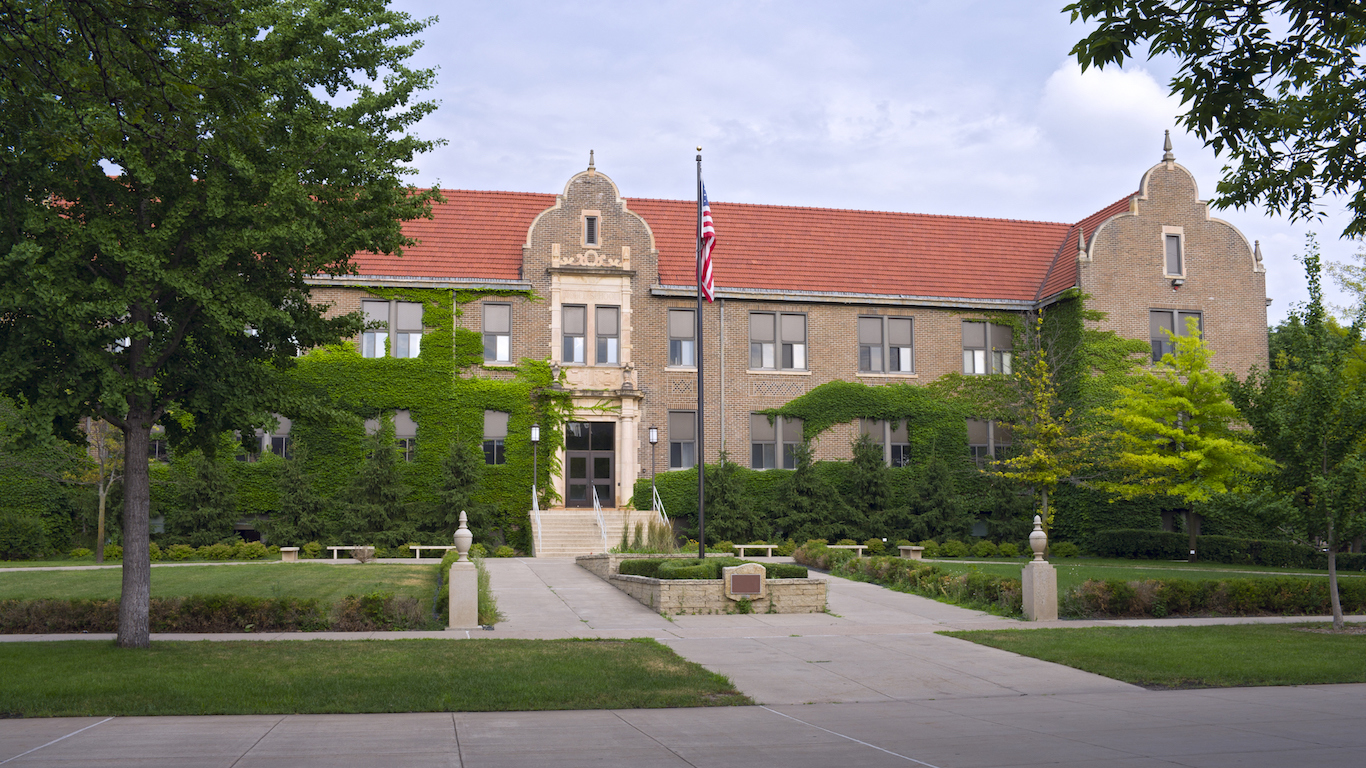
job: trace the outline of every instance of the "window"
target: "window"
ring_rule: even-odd
[[[962,325],[963,353],[963,370],[965,374],[978,375],[993,373],[1000,374],[1010,374],[1013,370],[1013,335],[1010,327],[980,322],[965,321]]]
[[[1170,276],[1184,276],[1182,245],[1182,236],[1178,234],[1164,234],[1165,252],[1165,262],[1166,274]]]
[[[362,301],[362,310],[366,327],[362,337],[362,356],[366,358],[375,358],[387,356],[387,346],[389,319],[389,301]]]
[[[908,373],[913,372],[912,318],[876,317],[858,317],[859,370],[863,372],[877,372]]]
[[[415,454],[417,435],[417,426],[408,410],[399,410],[395,413],[394,420],[395,435],[399,452],[405,462],[413,462]]]
[[[671,411],[668,415],[669,469],[687,469],[695,466],[696,414],[692,411]]]
[[[595,310],[596,364],[602,365],[617,364],[619,360],[619,308],[611,306],[597,306]]]
[[[290,435],[292,424],[291,419],[275,414],[277,424],[271,431],[263,436],[262,445],[263,451],[273,453],[286,459],[292,459],[292,441]]]
[[[803,370],[807,369],[806,350],[806,318],[805,314],[759,313],[750,313],[750,369],[774,369]]]
[[[909,465],[910,449],[904,420],[894,420],[890,422],[883,420],[860,419],[860,433],[869,436],[875,444],[883,447],[885,460],[891,467],[902,467]]]
[[[505,463],[505,440],[507,435],[509,414],[505,412],[486,410],[484,414],[484,435],[483,448],[486,465],[501,465]]]
[[[770,422],[769,417],[763,414],[751,414],[751,468],[756,469],[771,469],[777,467],[777,457],[782,456],[782,469],[796,469],[796,447],[803,442],[803,425],[800,419],[780,417]]]
[[[1196,330],[1203,333],[1202,315],[1199,311],[1153,310],[1150,313],[1150,336],[1152,348],[1152,360],[1156,362],[1161,360],[1164,355],[1175,352],[1174,336],[1188,336],[1188,321],[1193,318],[1196,322]]]
[[[600,245],[599,236],[599,217],[595,215],[584,215],[584,245],[589,246],[596,246]]]
[[[695,366],[694,350],[695,346],[695,310],[681,309],[670,309],[668,313],[669,343],[669,358],[668,365],[690,367]]]
[[[563,363],[584,363],[586,359],[586,307],[581,305],[564,305],[562,311]]]
[[[985,420],[967,419],[969,451],[978,466],[984,466],[988,460],[1003,459],[1012,442],[1010,430],[998,422]]]
[[[396,347],[395,356],[399,358],[415,358],[419,357],[423,326],[423,304],[416,302],[397,301],[395,305],[396,323],[395,335]]]
[[[496,362],[503,363],[510,362],[510,344],[511,304],[484,303],[483,308],[484,362]]]

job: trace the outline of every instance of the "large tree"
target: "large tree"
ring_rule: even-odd
[[[1345,334],[1334,327],[1323,303],[1319,252],[1311,234],[1303,259],[1310,291],[1310,302],[1294,310],[1278,331],[1279,352],[1270,371],[1252,373],[1245,382],[1228,381],[1233,399],[1255,430],[1257,439],[1282,468],[1273,478],[1279,491],[1289,494],[1299,513],[1303,532],[1327,545],[1331,602],[1335,629],[1344,626],[1337,586],[1336,552],[1366,529],[1366,383],[1352,367],[1353,357],[1361,344],[1366,309],[1358,309],[1357,320]]]
[[[1366,136],[1366,59],[1361,54],[1366,35],[1366,4],[1345,0],[1080,0],[1065,6],[1075,20],[1092,21],[1092,31],[1071,50],[1083,68],[1122,64],[1138,55],[1174,58],[1179,68],[1169,83],[1172,94],[1180,97],[1187,109],[1180,123],[1229,161],[1216,205],[1238,207],[1259,204],[1295,219],[1316,217],[1326,196],[1343,195],[1354,218],[1343,233],[1348,236],[1366,235],[1366,157],[1358,151]]]
[[[418,192],[400,180],[413,156],[431,146],[408,132],[434,105],[413,99],[432,83],[432,72],[405,66],[426,23],[389,10],[378,0],[0,0],[0,146],[0,389],[69,436],[86,416],[103,419],[124,432],[126,456],[146,456],[151,427],[163,422],[173,442],[211,448],[223,429],[260,424],[279,403],[273,399],[277,371],[292,364],[297,348],[337,342],[360,327],[356,317],[330,318],[310,301],[305,277],[346,272],[356,251],[396,252],[406,243],[400,223],[428,212],[436,191]],[[149,645],[148,473],[145,461],[127,466],[122,527],[125,550],[117,642],[126,648]],[[174,403],[178,418],[163,418]]]
[[[1246,430],[1239,429],[1240,414],[1229,399],[1226,380],[1209,367],[1211,352],[1201,338],[1196,319],[1191,318],[1184,336],[1171,335],[1177,351],[1167,354],[1149,370],[1132,377],[1131,381],[1118,387],[1119,397],[1109,413],[1118,448],[1112,459],[1118,478],[1091,483],[1096,487],[1124,498],[1167,496],[1179,499],[1188,506],[1189,560],[1196,560],[1197,518],[1189,506],[1240,487],[1248,476],[1268,472],[1274,464],[1246,439]]]

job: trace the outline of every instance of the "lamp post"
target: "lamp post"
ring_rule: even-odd
[[[540,439],[540,428],[539,424],[533,424],[531,428],[530,439],[533,449],[533,508],[538,509],[537,487],[538,477],[538,446]]]
[[[654,507],[654,499],[656,494],[655,485],[656,456],[655,450],[658,440],[658,428],[652,425],[648,430],[648,438],[651,445],[651,457],[652,507]]]

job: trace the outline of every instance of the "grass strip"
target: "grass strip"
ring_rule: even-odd
[[[280,597],[315,598],[327,603],[333,603],[348,595],[386,592],[399,596],[432,600],[435,589],[435,577],[431,565],[385,564],[378,563],[339,565],[300,562],[151,568],[151,596],[156,597],[188,597],[193,595],[228,594],[249,597],[276,598]],[[121,568],[62,571],[0,571],[0,599],[118,599],[121,591]]]
[[[1305,628],[1325,628],[1323,624],[1247,624],[1173,627],[1115,627],[941,632],[942,634],[1060,664],[1153,689],[1163,689],[1354,683],[1366,682],[1366,635],[1311,632]]]
[[[422,712],[435,711],[504,711],[752,705],[727,679],[683,658],[652,639],[627,640],[436,640],[157,642],[148,650],[118,649],[111,641],[0,643],[0,717]]]

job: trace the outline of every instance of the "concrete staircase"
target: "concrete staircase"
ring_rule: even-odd
[[[619,544],[623,526],[628,520],[633,530],[636,522],[648,522],[654,513],[648,510],[602,509],[602,515],[606,529],[606,547],[594,511],[590,508],[554,508],[540,511],[540,545],[536,549],[536,557],[567,557],[601,553]]]

